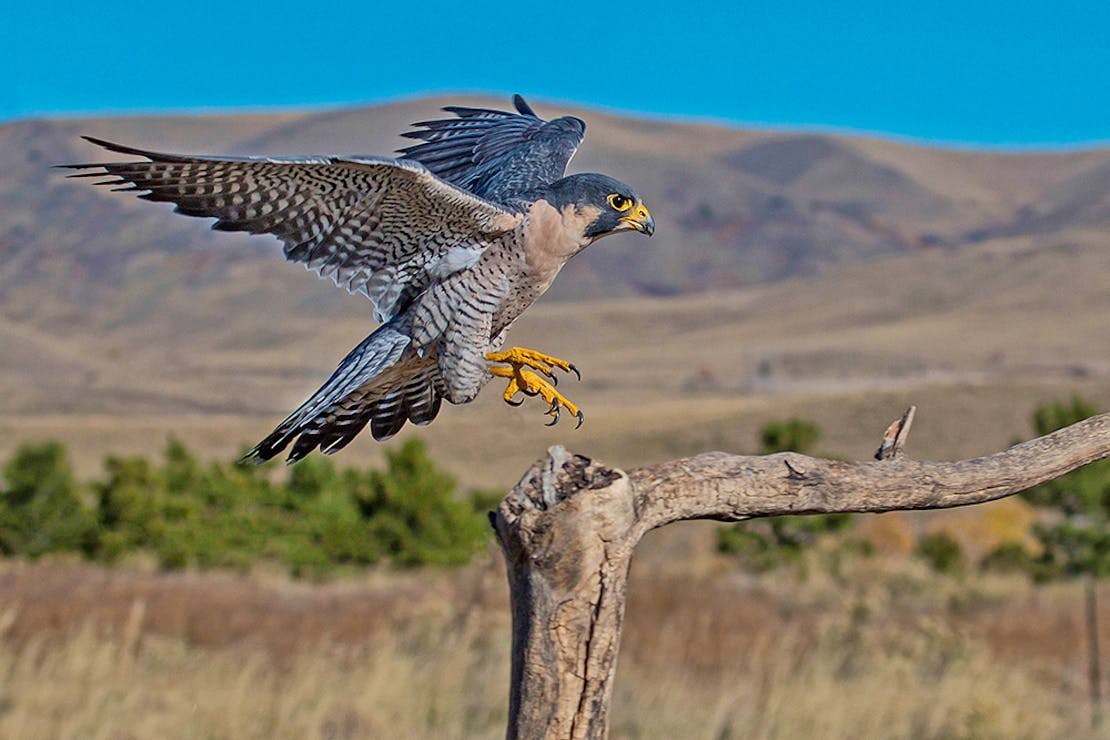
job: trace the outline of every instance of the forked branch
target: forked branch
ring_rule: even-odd
[[[951,462],[918,462],[899,455],[912,419],[912,409],[888,430],[876,462],[842,462],[786,453],[755,457],[713,452],[623,472],[555,447],[529,470],[491,517],[507,562],[513,610],[513,651],[508,738],[596,738],[605,736],[624,607],[627,573],[635,546],[647,531],[676,521],[698,519],[733,521],[776,515],[934,509],[981,503],[1008,496],[1110,455],[1110,414],[1101,415],[987,457]]]

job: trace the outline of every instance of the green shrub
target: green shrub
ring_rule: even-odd
[[[1015,542],[1007,542],[998,546],[981,559],[979,566],[982,570],[1003,573],[1027,573],[1032,572],[1034,565],[1034,558],[1023,546]]]
[[[1031,504],[1050,512],[1050,519],[1034,528],[1034,533],[1042,546],[1042,554],[1034,564],[1033,575],[1039,579],[1085,575],[1094,578],[1110,576],[1110,460],[1102,460],[1090,464],[1061,477],[1043,483],[1022,494]],[[1076,395],[1069,403],[1057,402],[1039,407],[1034,414],[1034,428],[1040,436],[1095,415],[1098,410]]]
[[[3,488],[0,492],[0,553],[19,554],[34,558],[49,552],[70,551],[89,553],[97,547],[96,522],[80,497],[79,488],[61,444],[54,442],[21,445],[3,468]]]
[[[98,502],[97,513],[101,530],[113,534],[110,546],[118,554],[125,550],[155,546],[162,536],[165,523],[160,498],[161,491],[159,478],[146,460],[139,458],[125,458],[109,457],[105,462],[107,478],[104,482],[94,484]]]
[[[746,526],[731,526],[718,529],[717,548],[719,552],[736,556],[745,568],[757,572],[765,572],[795,559],[800,552],[795,548],[778,548],[770,537],[764,533],[755,531]]]
[[[946,532],[935,532],[922,538],[917,545],[916,554],[927,562],[933,570],[939,573],[951,575],[957,575],[965,571],[966,565],[966,560],[959,543],[950,535]]]
[[[467,562],[487,536],[488,526],[474,506],[453,496],[455,482],[452,477],[437,469],[427,454],[424,442],[410,438],[397,450],[387,452],[387,467],[385,471],[372,470],[362,476],[352,473],[354,497],[363,516],[370,521],[375,538],[396,562],[408,565],[431,563],[451,564]]]
[[[826,515],[802,515],[766,518],[719,529],[717,547],[719,552],[738,556],[745,567],[758,572],[764,572],[789,563],[797,562],[808,547],[814,544],[823,535],[837,533],[846,528],[851,521],[851,514],[830,514]],[[857,544],[847,548],[852,552],[866,554]]]
[[[171,437],[168,441],[163,457],[163,466],[161,472],[166,493],[171,496],[182,496],[194,494],[201,483],[202,477],[202,468],[196,459],[178,439]]]
[[[490,493],[457,498],[455,481],[434,464],[422,442],[413,439],[388,452],[385,470],[337,469],[330,459],[313,455],[289,469],[287,479],[275,482],[273,466],[201,464],[180,441],[170,439],[160,462],[153,464],[142,458],[108,457],[102,479],[91,484],[93,508],[85,506],[60,444],[23,447],[5,467],[5,482],[0,499],[0,552],[33,556],[49,551],[70,550],[108,563],[139,550],[152,553],[166,570],[186,567],[247,569],[260,560],[284,563],[297,575],[323,577],[337,568],[365,566],[386,558],[399,565],[466,563],[489,534],[483,509],[495,503],[497,497]]]
[[[795,418],[791,418],[786,420],[774,421],[767,424],[761,429],[761,454],[770,454],[789,451],[806,453],[815,448],[820,436],[819,428],[814,422]]]
[[[297,500],[290,500],[290,506],[295,509],[299,506],[298,502],[319,497],[338,488],[339,480],[335,467],[330,458],[318,455],[310,455],[291,468],[287,485],[289,494]]]

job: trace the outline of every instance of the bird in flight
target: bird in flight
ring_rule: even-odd
[[[316,448],[329,454],[342,449],[367,426],[378,441],[393,437],[407,421],[424,426],[436,417],[443,399],[455,405],[470,402],[493,377],[507,379],[503,400],[517,406],[516,394],[542,397],[554,425],[564,409],[582,423],[582,411],[556,389],[556,371],[579,373],[573,363],[532,350],[504,346],[508,331],[519,316],[546,291],[567,260],[601,237],[630,229],[651,236],[655,221],[634,189],[610,176],[589,173],[563,176],[586,131],[584,121],[568,116],[544,122],[518,94],[513,100],[516,112],[462,107],[444,108],[456,117],[422,122],[402,135],[419,141],[390,158],[370,156],[323,156],[264,158],[202,157],[146,151],[89,137],[84,138],[110,151],[147,160],[65,165],[83,171],[70,177],[111,177],[98,183],[138,192],[141,199],[176,203],[176,213],[216,219],[214,230],[275,234],[283,243],[286,257],[370,300],[379,327],[345,357],[328,380],[247,454],[246,459],[264,462],[292,445],[286,461],[295,462]]]

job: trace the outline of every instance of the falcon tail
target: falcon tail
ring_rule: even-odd
[[[317,447],[327,455],[346,447],[369,423],[373,438],[382,442],[393,436],[409,421],[419,425],[430,423],[438,414],[442,399],[437,361],[434,357],[421,357],[411,350],[406,351],[411,339],[387,324],[378,329],[347,355],[333,374],[314,394],[243,457],[242,461],[260,463],[275,457],[292,443],[286,462],[295,463]]]

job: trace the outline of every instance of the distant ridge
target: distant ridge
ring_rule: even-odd
[[[574,260],[552,290],[553,298],[686,293],[812,275],[833,264],[930,248],[957,248],[996,237],[1034,235],[1050,242],[1059,231],[1110,226],[1110,150],[1033,154],[1006,154],[937,149],[855,137],[738,130],[706,125],[624,119],[583,110],[558,110],[583,116],[590,126],[585,144],[572,165],[574,172],[594,169],[616,173],[644,194],[660,225],[658,236],[646,245],[627,239],[609,239]],[[396,135],[445,104],[476,101],[435,98],[379,106],[310,113],[29,121],[0,125],[0,291],[34,283],[62,300],[93,307],[124,279],[218,283],[229,280],[237,265],[272,259],[278,245],[271,239],[209,233],[205,224],[171,216],[168,210],[66,181],[48,166],[104,156],[77,138],[81,132],[165,151],[256,154],[325,153],[390,153],[404,141]],[[508,101],[480,100],[480,104],[505,105]]]

